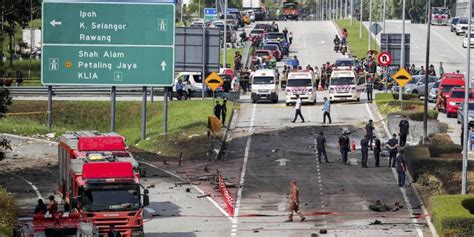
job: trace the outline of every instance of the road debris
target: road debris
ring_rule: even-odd
[[[202,198],[209,197],[212,195],[208,194],[204,194],[206,195],[201,195],[196,198]]]
[[[381,225],[382,223],[382,221],[376,219],[376,220],[370,223],[369,225]]]
[[[327,230],[326,229],[322,229],[318,232],[321,234],[327,234]]]
[[[377,200],[375,204],[373,204],[369,205],[369,209],[376,212],[386,212],[388,211],[392,209],[386,205],[380,202],[382,201],[378,200]]]

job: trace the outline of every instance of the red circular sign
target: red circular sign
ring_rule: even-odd
[[[392,62],[393,59],[392,58],[391,54],[387,52],[381,52],[378,57],[378,61],[380,65],[385,67],[389,66]]]

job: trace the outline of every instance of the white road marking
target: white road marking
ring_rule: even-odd
[[[38,199],[43,199],[43,198],[40,192],[39,191],[39,190],[33,183],[26,179],[17,175],[13,174],[16,177],[22,180],[31,186],[35,193]]]
[[[240,209],[240,205],[242,197],[243,188],[244,188],[245,175],[249,156],[250,148],[252,137],[254,122],[255,113],[256,109],[256,104],[253,104],[251,117],[250,119],[250,123],[246,145],[244,156],[244,160],[243,162],[241,176],[240,175],[239,189],[237,194],[236,205],[235,203],[234,215],[232,219],[232,223],[233,223],[231,231],[231,236],[236,236],[236,234],[238,226],[238,217]]]
[[[324,196],[323,189],[321,175],[320,168],[320,164],[319,159],[317,156],[317,140],[318,139],[314,138],[315,152],[316,155],[315,158],[317,166],[317,173],[319,186],[321,203],[321,208],[324,213],[325,209],[325,203],[323,199],[323,194]],[[327,216],[323,215],[323,228],[327,228],[327,222],[326,217]],[[317,134],[315,132],[317,131],[313,130],[313,134]]]
[[[157,212],[153,209],[148,207],[145,207],[144,209],[147,213],[152,214],[152,213],[156,213]]]
[[[172,176],[176,178],[181,181],[186,182],[187,180],[182,177],[167,170],[161,168],[150,163],[139,161],[139,163],[145,164],[151,167],[155,168]],[[212,204],[225,216],[231,221],[232,221],[232,219],[228,213],[214,200],[210,197],[206,197],[207,200]],[[191,185],[192,187],[202,195],[203,195],[207,194],[201,189],[195,185]]]
[[[422,204],[422,209],[423,213],[426,217],[427,222],[430,230],[433,236],[437,236],[437,233],[426,210]],[[412,206],[411,205],[406,194],[406,190],[404,188],[400,188],[401,191],[405,202],[407,206],[407,208],[413,212]],[[366,104],[366,108],[368,112],[371,119],[374,120],[374,117],[372,112],[368,104]],[[382,120],[383,125],[387,136],[390,137],[390,133],[386,124],[384,120]],[[422,237],[424,236],[422,231],[421,230],[417,225],[416,228],[417,236]],[[392,172],[396,181],[397,179],[398,181],[396,173],[394,168],[392,168]],[[419,203],[422,203],[421,199],[419,195],[416,195],[417,199]],[[410,219],[414,223],[418,223],[417,219],[413,218]],[[416,194],[417,194],[417,192],[415,188],[413,189]],[[379,115],[378,113],[379,117],[381,117],[380,113]]]

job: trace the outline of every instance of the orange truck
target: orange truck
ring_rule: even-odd
[[[111,225],[125,237],[144,237],[143,222],[143,208],[149,204],[148,190],[140,184],[140,169],[139,165],[127,148],[124,137],[114,133],[102,134],[94,132],[75,132],[63,134],[60,139],[58,147],[59,171],[59,190],[64,200],[66,212],[77,213],[91,221],[102,237],[108,232]]]
[[[296,2],[286,1],[288,2],[284,2],[283,5],[281,12],[282,15],[284,20],[288,20],[290,19],[294,20],[298,20],[300,16],[300,12],[298,3]]]

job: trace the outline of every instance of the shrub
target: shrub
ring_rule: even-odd
[[[431,157],[438,157],[442,154],[445,154],[458,153],[462,152],[462,146],[453,143],[453,142],[447,133],[440,133],[438,134],[434,134],[430,136],[431,144],[430,143],[428,147],[429,147]]]
[[[17,215],[17,208],[15,204],[13,196],[6,191],[5,189],[1,188],[0,189],[0,213],[2,213],[0,216],[0,236],[10,236],[12,232],[12,228],[14,225],[16,221]]]
[[[423,121],[424,117],[424,112],[422,111],[415,112],[411,111],[397,111],[399,112],[394,112],[394,114],[405,115],[410,119],[416,121]],[[438,116],[439,112],[434,110],[429,110],[427,114],[428,115],[428,119],[435,120],[439,117]],[[408,108],[408,105],[407,106]]]
[[[376,93],[375,96],[375,101],[389,101],[394,100],[394,97],[392,93]]]
[[[423,174],[418,178],[417,183],[428,188],[429,189],[431,194],[438,195],[445,194],[445,191],[443,183],[437,176],[430,174],[424,173],[426,174]]]
[[[432,216],[432,220],[440,236],[459,236],[463,237],[474,236],[474,216],[462,204],[467,200],[474,200],[474,196],[470,195],[443,195],[441,196],[435,196],[431,198]],[[473,203],[474,201],[467,201],[468,202]]]

